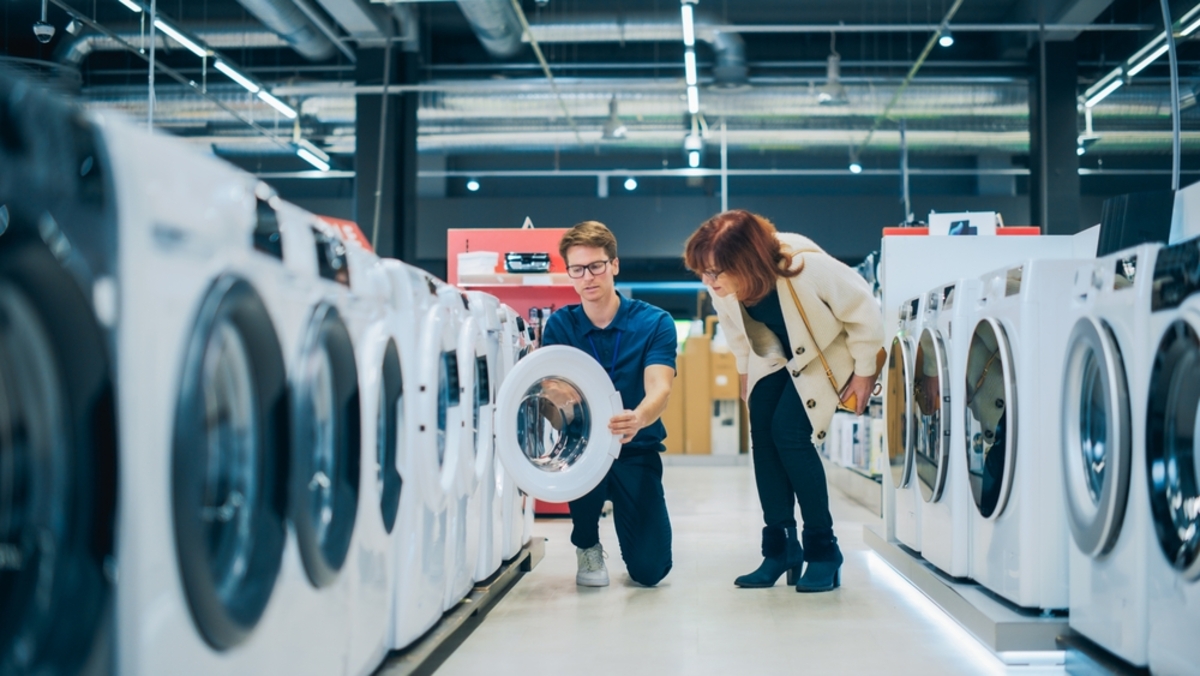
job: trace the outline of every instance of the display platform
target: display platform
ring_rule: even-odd
[[[1058,638],[1058,647],[1065,652],[1065,672],[1072,676],[1149,676],[1149,669],[1134,667],[1099,646],[1085,637],[1073,631],[1069,631]]]
[[[1040,613],[1017,608],[997,598],[975,583],[948,578],[922,559],[896,543],[887,541],[879,526],[866,524],[863,531],[863,541],[898,572],[1007,664],[1034,664],[1040,666],[1063,663],[1066,654],[1057,642],[1059,637],[1068,634],[1068,622],[1066,616],[1046,616]]]
[[[437,624],[421,638],[403,650],[391,653],[376,672],[374,676],[409,676],[434,673],[445,660],[483,621],[487,614],[524,574],[532,570],[545,557],[545,538],[534,537],[513,560],[506,561],[492,577],[476,584],[473,590],[452,609],[444,614]]]
[[[850,499],[871,511],[874,515],[882,517],[882,488],[880,479],[871,477],[857,469],[843,466],[833,462],[826,457],[821,456],[827,479],[829,485],[839,490]]]

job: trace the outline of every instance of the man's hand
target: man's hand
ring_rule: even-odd
[[[620,435],[622,444],[628,443],[640,430],[648,424],[642,421],[639,415],[636,411],[627,409],[615,415],[610,419],[609,426],[609,430],[615,435]]]

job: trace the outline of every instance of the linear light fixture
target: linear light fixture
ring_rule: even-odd
[[[215,68],[240,85],[252,93],[258,93],[262,88],[250,79],[222,61],[218,60],[214,64]]]
[[[207,50],[161,19],[156,19],[153,24],[165,33],[178,43],[196,55],[202,58],[206,58],[208,54]]]
[[[694,51],[689,49],[685,54],[685,69],[687,86],[695,86],[697,83],[697,70],[696,59]]]
[[[140,13],[143,11],[142,8],[131,0],[118,0],[121,4],[132,11],[136,13]]]
[[[1105,87],[1088,99],[1084,105],[1088,108],[1092,108],[1114,91],[1119,88],[1124,84],[1123,80],[1118,78],[1113,80]]]
[[[1125,83],[1126,79],[1135,76],[1168,51],[1165,29],[1130,57],[1121,65],[1112,70],[1086,90],[1082,96],[1086,107],[1093,107]],[[1177,35],[1187,36],[1200,28],[1200,3],[1181,16],[1175,25],[1184,26]]]
[[[683,36],[684,45],[688,47],[693,47],[695,42],[694,19],[694,11],[692,5],[695,0],[682,0],[681,12],[682,16]]]
[[[694,85],[687,88],[688,111],[692,114],[697,114],[699,111],[698,88]]]
[[[260,89],[257,93],[258,98],[265,102],[289,119],[295,119],[299,114],[292,108],[268,92],[264,89]]]
[[[306,161],[321,171],[326,172],[330,170],[330,164],[322,160],[318,157],[304,148],[297,148],[296,152],[298,156]]]
[[[1129,68],[1127,72],[1129,77],[1136,75],[1150,65],[1161,56],[1168,51],[1169,45],[1165,42],[1140,61]]]

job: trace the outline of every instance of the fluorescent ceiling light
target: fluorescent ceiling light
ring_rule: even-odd
[[[298,113],[292,108],[275,97],[265,90],[261,90],[257,92],[258,98],[265,102],[289,119],[295,119]]]
[[[1107,86],[1086,101],[1085,105],[1089,108],[1093,107],[1110,94],[1124,84],[1123,80],[1119,79],[1115,79]]]
[[[324,162],[329,162],[330,158],[328,154],[306,139],[300,139],[296,141],[296,145],[306,150],[320,159]]]
[[[1180,31],[1180,35],[1185,37],[1196,31],[1200,26],[1200,19],[1198,19]]]
[[[681,7],[683,30],[683,41],[686,47],[694,47],[695,37],[693,11],[693,7],[685,0]]]
[[[1128,75],[1131,77],[1138,74],[1152,63],[1163,54],[1168,51],[1169,45],[1165,42],[1139,62],[1129,68]]]
[[[140,13],[143,11],[142,8],[131,0],[118,0],[121,4],[132,11],[136,13]]]
[[[326,172],[330,170],[330,165],[326,162],[323,161],[318,157],[304,148],[298,148],[296,151],[297,155],[321,171]]]
[[[215,62],[214,67],[221,72],[252,93],[258,93],[261,89],[261,87],[245,76],[223,62],[219,60]]]
[[[698,88],[695,86],[689,86],[687,89],[688,109],[691,114],[697,114],[699,111]]]
[[[207,50],[202,47],[162,20],[156,18],[154,25],[168,35],[178,43],[196,55],[202,58],[207,57]]]
[[[689,86],[693,86],[697,84],[697,70],[695,54],[693,50],[688,50],[685,54],[685,65],[686,81]]]

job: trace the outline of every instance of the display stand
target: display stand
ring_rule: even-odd
[[[450,282],[466,290],[478,290],[492,295],[515,310],[537,327],[540,336],[540,324],[539,311],[552,312],[567,305],[580,303],[580,299],[566,274],[566,264],[558,252],[558,244],[566,228],[480,228],[476,229],[448,229],[447,234],[447,277]],[[548,253],[550,257],[550,270],[546,273],[515,274],[506,272],[503,265],[504,255],[509,252]],[[492,272],[475,271],[468,275],[460,275],[458,268],[458,253],[490,251],[499,254],[499,262]],[[563,503],[547,503],[539,500],[535,502],[535,514],[542,516],[569,516],[568,504]]]

